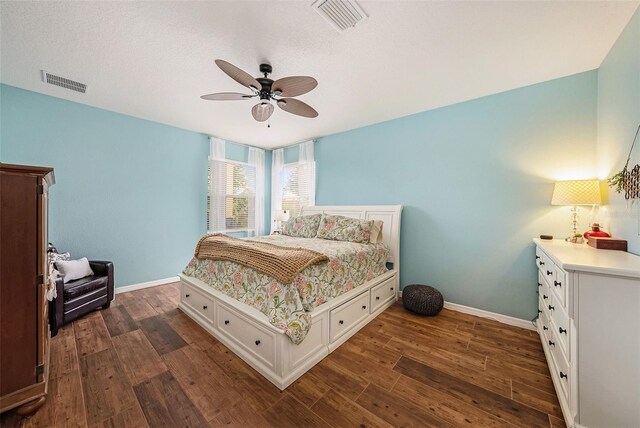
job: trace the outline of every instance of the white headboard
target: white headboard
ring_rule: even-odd
[[[399,270],[400,252],[400,230],[402,205],[382,205],[380,206],[317,206],[303,207],[301,211],[301,215],[310,215],[320,213],[324,213],[332,215],[339,215],[364,220],[379,220],[383,221],[383,241],[390,249],[389,262],[394,263],[394,269]]]

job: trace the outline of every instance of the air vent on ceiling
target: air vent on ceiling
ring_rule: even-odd
[[[42,70],[42,78],[43,82],[58,86],[75,91],[82,93],[86,93],[87,85],[73,80],[58,76]]]
[[[367,16],[360,6],[353,0],[318,0],[311,5],[326,20],[337,30],[341,32],[356,26],[361,21],[367,18]]]

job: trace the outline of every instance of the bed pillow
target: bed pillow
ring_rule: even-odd
[[[370,243],[374,220],[362,220],[336,215],[323,215],[317,234],[317,238],[323,239],[354,242],[359,243]]]
[[[315,238],[319,227],[322,215],[320,214],[315,214],[313,215],[309,215],[294,217],[290,219],[285,223],[283,225],[282,230],[282,234],[294,237],[309,238]]]
[[[374,243],[375,244],[383,242],[383,236],[382,231],[383,225],[383,221],[379,220],[374,220],[374,221],[371,234],[370,243]]]
[[[85,257],[78,260],[60,261],[56,262],[56,266],[62,278],[64,283],[74,280],[82,278],[93,275],[94,273],[91,269],[87,258]]]

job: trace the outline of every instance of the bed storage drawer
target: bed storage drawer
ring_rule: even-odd
[[[368,317],[369,313],[369,300],[370,292],[366,291],[348,302],[330,311],[330,342],[332,342],[339,338],[348,331],[355,325],[362,320]]]
[[[371,313],[375,312],[378,308],[391,299],[395,297],[396,293],[395,280],[395,275],[380,284],[376,286],[371,289],[371,302],[370,300]]]
[[[190,308],[192,309],[205,318],[206,322],[213,322],[214,304],[205,296],[199,291],[194,288],[182,283],[181,288],[181,301]]]
[[[266,366],[271,369],[275,369],[276,354],[276,338],[275,334],[266,330],[250,321],[232,309],[221,303],[217,305],[217,314],[215,324],[216,329],[222,334],[238,344],[256,359]]]

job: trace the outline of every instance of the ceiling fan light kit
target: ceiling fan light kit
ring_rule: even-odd
[[[305,94],[314,89],[318,83],[313,77],[305,76],[292,76],[279,79],[274,81],[267,76],[272,73],[272,66],[268,64],[260,64],[259,70],[264,76],[255,78],[237,67],[221,59],[215,59],[216,65],[231,78],[242,85],[252,90],[253,94],[244,94],[232,92],[215,93],[201,96],[204,100],[222,101],[233,100],[244,100],[258,97],[260,102],[251,109],[252,115],[256,121],[263,122],[269,119],[275,109],[270,100],[274,100],[281,109],[289,113],[308,118],[314,118],[318,116],[318,112],[307,104],[293,97]]]

